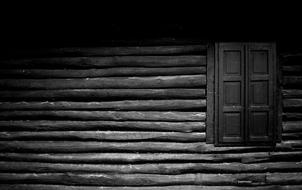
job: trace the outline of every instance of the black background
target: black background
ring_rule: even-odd
[[[227,3],[216,2],[210,3],[201,2],[194,4],[188,2],[181,4],[174,1],[168,1],[164,4],[161,2],[139,2],[132,2],[131,4],[126,2],[114,2],[110,4],[84,4],[73,1],[61,3],[42,2],[44,4],[37,2],[16,2],[6,5],[1,5],[0,40],[0,47],[4,49],[20,47],[47,47],[80,46],[125,45],[137,45],[152,41],[155,39],[184,39],[204,41],[275,41],[282,45],[279,46],[286,49],[300,49],[302,38],[301,19],[299,5],[292,4],[288,6],[284,4],[276,4],[276,2],[269,2],[266,4],[260,1],[247,2],[247,1],[241,3],[228,1]]]

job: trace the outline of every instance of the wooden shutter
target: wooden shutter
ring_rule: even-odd
[[[247,86],[247,118],[248,122],[246,123],[247,127],[247,140],[249,143],[258,142],[271,142],[273,138],[274,119],[275,85],[275,73],[274,54],[272,44],[266,44],[255,43],[247,45],[247,58],[246,56],[248,73],[246,84]]]
[[[244,139],[244,133],[243,129],[244,123],[244,62],[244,46],[241,44],[220,43],[219,45],[218,66],[218,87],[217,92],[218,98],[218,136],[218,143],[216,139],[216,143],[220,144],[229,143],[242,143]]]
[[[216,126],[216,145],[229,144],[251,145],[258,144],[267,144],[274,141],[276,118],[276,104],[275,100],[276,94],[275,79],[276,72],[275,48],[273,44],[269,43],[219,43],[216,47],[218,50],[216,69],[216,97],[215,101],[217,102],[216,109],[218,109],[216,118],[219,122]]]

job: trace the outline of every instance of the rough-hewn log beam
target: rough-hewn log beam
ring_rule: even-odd
[[[69,100],[87,100],[122,99],[136,99],[134,100],[141,99],[190,99],[197,98],[197,99],[205,97],[205,89],[190,89],[181,88],[177,89],[84,89],[62,90],[43,90],[21,91],[0,91],[0,99],[11,100],[15,100],[15,99],[24,101],[25,100]]]
[[[0,102],[0,110],[25,110],[23,109],[30,110],[137,110],[148,111],[157,110],[155,111],[162,110],[181,110],[200,109],[206,106],[206,99],[197,99],[195,100],[149,100],[115,101],[107,102],[72,102],[68,101],[50,102],[49,101],[45,102],[28,102],[24,101],[20,102]]]
[[[3,78],[83,78],[110,77],[133,76],[159,76],[180,75],[184,75],[203,74],[207,71],[205,66],[201,66],[199,67],[180,67],[158,68],[131,67],[120,67],[112,68],[96,69],[78,70],[80,69],[75,70],[67,69],[69,70],[61,69],[62,70],[55,69],[51,70],[41,69],[34,69],[10,70],[4,69],[6,70],[0,70],[0,77]]]
[[[97,78],[75,79],[21,79],[23,80],[15,79],[0,79],[0,88],[7,89],[64,89],[98,89],[113,88],[117,89],[140,88],[188,88],[201,87],[206,85],[206,79],[205,75],[182,75],[178,76],[167,76],[145,77],[126,77],[104,78]]]
[[[43,118],[55,119],[60,120],[64,119],[65,120],[108,120],[125,121],[129,120],[136,121],[204,121],[207,115],[203,112],[188,112],[156,111],[0,111],[0,119],[3,120],[17,119],[36,120]]]
[[[0,131],[15,131],[19,130],[24,131],[65,131],[72,130],[76,131],[99,130],[107,130],[116,131],[120,130],[125,131],[133,130],[138,131],[165,131],[188,132],[194,132],[192,131],[205,132],[205,122],[160,122],[154,121],[150,122],[146,121],[54,121],[48,120],[26,121],[0,121]]]
[[[19,132],[0,132],[0,140],[18,140],[31,139],[46,140],[58,139],[65,140],[86,140],[109,141],[140,141],[144,140],[153,141],[164,141],[185,142],[200,142],[205,141],[205,133],[191,133],[169,132],[134,132],[126,131],[128,132],[106,131],[58,131],[36,132],[31,132],[21,131]]]
[[[206,65],[206,56],[194,55],[184,56],[124,56],[102,57],[55,57],[41,58],[23,59],[1,60],[1,68],[16,68],[20,69],[27,68],[46,68],[44,69],[53,68],[57,69],[74,68],[94,68],[117,67],[125,67],[123,66],[132,67],[192,67]]]

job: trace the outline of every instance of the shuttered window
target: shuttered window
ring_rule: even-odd
[[[215,138],[216,145],[240,145],[271,144],[275,142],[277,120],[276,113],[276,70],[275,47],[273,43],[217,43],[216,48],[215,83],[216,87],[215,92],[216,110],[215,123],[216,121]]]

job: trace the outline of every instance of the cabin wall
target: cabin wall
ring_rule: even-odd
[[[301,149],[302,93],[301,82],[302,70],[294,55],[281,55],[280,60],[283,104],[282,141],[275,148],[261,147],[218,147],[206,143],[206,82],[207,44],[187,44],[180,45],[152,46],[137,47],[65,48],[14,51],[1,59],[0,80],[0,184],[0,189],[149,189],[277,189],[302,189],[302,153]]]

